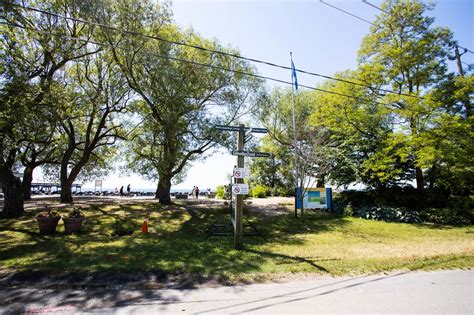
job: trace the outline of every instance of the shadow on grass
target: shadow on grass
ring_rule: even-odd
[[[245,242],[249,245],[247,250],[240,251],[234,250],[232,236],[206,239],[204,230],[215,221],[230,222],[229,211],[221,203],[205,202],[181,202],[168,206],[142,200],[124,203],[116,202],[104,203],[87,208],[83,205],[82,210],[87,217],[82,233],[78,235],[64,235],[61,221],[56,236],[40,236],[34,218],[37,212],[33,211],[19,220],[0,220],[1,236],[7,236],[1,241],[0,258],[0,266],[12,270],[35,270],[51,272],[100,271],[136,272],[153,271],[169,275],[178,282],[192,286],[201,282],[205,279],[217,279],[222,283],[229,283],[239,275],[247,273],[258,273],[265,263],[281,264],[306,263],[317,272],[327,273],[331,271],[307,258],[285,255],[265,250],[260,250],[259,246],[273,243],[302,244],[306,241],[297,235],[309,233],[317,233],[334,229],[346,224],[346,220],[325,215],[308,214],[304,222],[293,217],[291,213],[274,216],[267,216],[257,212],[250,212],[245,216],[268,238],[268,242],[256,236],[245,238]],[[148,219],[150,233],[146,234],[139,233],[144,218]],[[119,236],[113,233],[119,229],[128,229],[134,234]]]
[[[283,254],[268,252],[261,251],[250,249],[246,249],[246,251],[257,254],[257,255],[270,258],[273,259],[281,260],[282,259],[287,260],[283,263],[305,263],[318,270],[327,273],[331,272],[330,271],[323,267],[314,263],[313,261],[305,257],[291,256]]]

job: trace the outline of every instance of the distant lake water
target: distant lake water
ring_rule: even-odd
[[[85,192],[88,191],[94,191],[111,192],[115,192],[115,188],[105,188],[99,189],[101,188],[96,189],[93,187],[82,187],[81,191]],[[152,188],[139,188],[133,189],[135,188],[131,187],[131,191],[134,192],[156,192],[156,188],[150,189]],[[186,189],[181,189],[171,188],[171,192],[173,193],[175,192],[188,193],[192,191],[192,188]],[[127,186],[124,186],[124,191],[126,191]],[[206,189],[202,190],[200,187],[200,191],[205,191]],[[117,186],[117,190],[121,189]]]

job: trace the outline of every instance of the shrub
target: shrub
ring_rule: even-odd
[[[354,211],[355,216],[357,216],[361,218],[391,222],[416,223],[421,223],[420,214],[416,211],[410,210],[405,208],[389,207],[360,207]]]
[[[225,193],[224,186],[220,185],[222,186],[217,186],[216,189],[215,193],[216,197],[216,198],[220,199],[224,199]]]
[[[266,198],[267,194],[268,190],[269,191],[268,187],[260,185],[256,185],[251,191],[251,195],[252,197],[261,198]]]
[[[272,196],[280,196],[285,197],[290,195],[288,189],[287,189],[283,187],[273,187],[270,192]]]
[[[69,218],[80,218],[84,217],[84,214],[78,209],[73,209],[68,215]]]
[[[421,214],[424,221],[441,224],[459,225],[472,224],[471,218],[469,218],[465,212],[459,212],[458,210],[451,208],[426,208]]]
[[[53,210],[46,205],[44,208],[44,211],[40,212],[37,216],[38,217],[60,217],[59,213],[58,212]]]
[[[354,210],[352,204],[349,202],[344,208],[342,213],[345,217],[349,216],[353,216],[354,212]]]

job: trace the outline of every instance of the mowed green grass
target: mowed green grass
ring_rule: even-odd
[[[244,236],[244,251],[234,250],[232,236],[206,238],[206,229],[214,222],[229,223],[229,211],[221,203],[184,201],[168,206],[163,206],[154,201],[138,200],[106,200],[98,203],[80,202],[87,219],[82,233],[78,235],[64,235],[62,220],[55,236],[39,236],[35,215],[41,210],[30,206],[25,217],[18,219],[0,219],[0,268],[9,270],[99,271],[103,270],[132,271],[160,270],[174,274],[187,273],[224,278],[231,281],[274,278],[302,273],[339,275],[350,274],[363,274],[394,270],[426,270],[460,268],[472,268],[474,264],[474,228],[442,226],[424,224],[416,225],[373,221],[354,218],[339,218],[323,213],[307,213],[304,222],[293,217],[290,205],[279,205],[289,209],[278,215],[269,215],[255,207],[244,216],[266,236],[266,240],[256,236]],[[140,229],[144,217],[148,218],[149,234],[141,234]],[[118,236],[114,235],[117,230],[133,230],[133,235]],[[59,209],[60,213],[65,214],[67,209]]]

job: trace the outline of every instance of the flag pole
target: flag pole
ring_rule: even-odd
[[[296,76],[296,73],[292,58],[292,52],[290,52],[290,56],[292,72],[291,71],[292,87],[292,118],[294,138],[295,163],[295,217],[297,217],[297,202],[299,198],[298,189],[299,184],[298,181],[298,160],[297,143],[296,122],[295,112],[294,97],[294,88],[295,88],[294,84],[294,80]],[[300,200],[301,204],[302,200]]]

